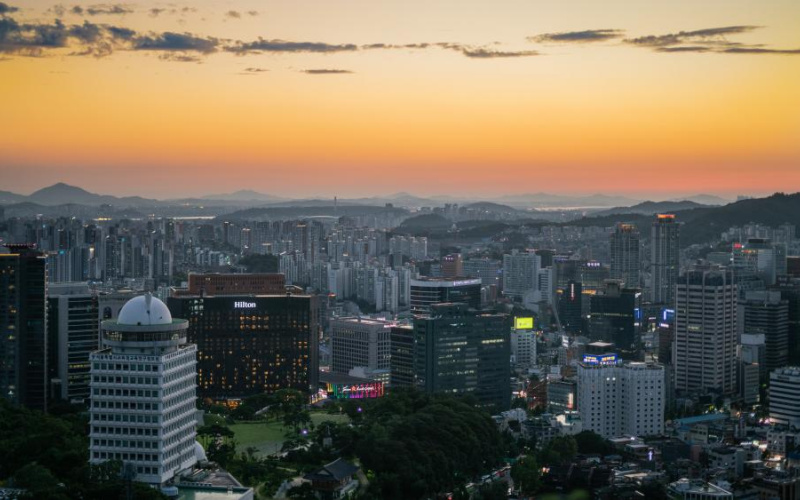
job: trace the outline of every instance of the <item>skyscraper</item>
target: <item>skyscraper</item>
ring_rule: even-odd
[[[217,400],[236,399],[253,394],[270,393],[286,388],[308,392],[318,387],[318,348],[319,334],[317,297],[304,295],[220,295],[216,296],[183,296],[167,298],[172,314],[189,320],[187,338],[198,348],[198,364],[197,369],[199,396]]]
[[[411,312],[415,314],[427,314],[433,304],[454,302],[465,303],[474,308],[479,308],[481,303],[481,279],[452,279],[420,278],[410,280],[410,304]]]
[[[782,300],[780,291],[748,291],[738,305],[739,321],[738,320],[740,334],[763,335],[765,351],[763,371],[770,372],[787,365],[788,361],[789,341],[789,315],[788,300]]]
[[[594,340],[601,340],[611,342],[619,349],[630,353],[638,348],[640,341],[640,325],[636,314],[640,314],[641,300],[641,292],[637,289],[623,288],[620,281],[608,280],[603,291],[591,297],[589,327],[590,337]]]
[[[769,402],[770,418],[776,423],[789,426],[800,430],[800,367],[784,367],[770,372]]]
[[[332,357],[331,372],[341,374],[348,374],[354,367],[363,367],[372,373],[379,370],[388,372],[390,368],[391,342],[391,330],[393,323],[388,321],[376,319],[355,317],[332,319],[330,324],[331,353]]]
[[[737,314],[737,291],[731,271],[715,267],[690,269],[680,277],[677,285],[675,338],[672,357],[675,370],[675,389],[687,393],[712,393],[720,395],[730,395],[736,391],[736,353],[738,341]]]
[[[197,347],[186,342],[187,320],[173,318],[163,302],[147,294],[130,300],[122,309],[117,320],[107,320],[102,323],[102,350],[91,353],[90,462],[95,465],[110,460],[118,460],[133,467],[136,473],[135,480],[156,485],[162,485],[195,464],[196,406],[195,400]]]
[[[414,331],[413,327],[407,326],[393,326],[391,330],[390,384],[391,388],[402,387],[410,387],[415,385],[414,374]]]
[[[35,249],[35,245],[6,245],[10,253],[0,254],[0,331],[0,395],[15,404],[46,411],[48,390],[47,349],[47,313],[46,309],[47,277],[46,256]]]
[[[577,390],[577,405],[581,415],[584,429],[593,431],[607,439],[626,436],[662,435],[664,428],[665,388],[665,374],[663,366],[655,364],[636,362],[622,364],[610,356],[586,356],[583,362],[578,365]]]
[[[565,289],[562,290],[559,299],[559,310],[560,320],[565,331],[571,333],[580,333],[583,329],[583,301],[582,284],[579,282],[569,281]]]
[[[538,272],[540,267],[541,257],[532,252],[519,253],[515,250],[510,254],[504,255],[503,260],[503,294],[507,297],[520,300],[524,297],[526,293],[532,292],[538,289]]]
[[[651,302],[671,306],[675,299],[675,285],[678,277],[680,264],[679,227],[674,214],[658,214],[652,225],[651,236]]]
[[[50,284],[48,302],[48,378],[51,385],[50,396],[67,402],[84,403],[90,394],[89,386],[90,378],[90,354],[99,349],[99,320],[98,297],[90,292],[88,285],[81,283]]]
[[[610,237],[610,277],[613,279],[621,280],[627,288],[638,288],[640,283],[640,237],[638,229],[634,224],[626,223],[618,223]]]
[[[474,395],[482,405],[505,409],[509,408],[511,391],[509,379],[510,343],[509,335],[511,327],[510,318],[503,314],[484,314],[471,309],[465,304],[444,303],[431,306],[430,315],[414,318],[414,371],[416,384],[427,393],[443,392]]]

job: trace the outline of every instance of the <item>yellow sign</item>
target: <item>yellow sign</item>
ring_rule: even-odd
[[[534,324],[533,317],[516,317],[515,320],[515,330],[532,330]]]

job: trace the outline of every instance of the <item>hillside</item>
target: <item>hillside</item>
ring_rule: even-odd
[[[610,209],[596,212],[592,215],[599,217],[618,214],[633,214],[652,215],[658,213],[670,213],[678,211],[695,209],[696,208],[702,208],[708,206],[691,201],[667,201],[659,202],[647,201],[642,203],[628,207],[617,207]]]

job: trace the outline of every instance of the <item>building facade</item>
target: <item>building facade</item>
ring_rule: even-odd
[[[474,308],[479,308],[481,303],[481,280],[472,278],[456,279],[421,278],[410,280],[410,304],[411,312],[416,315],[429,313],[433,304],[454,302],[465,303]]]
[[[136,470],[135,480],[155,485],[164,485],[182,471],[191,468],[197,461],[195,451],[196,421],[196,346],[187,343],[188,320],[173,319],[165,303],[149,295],[135,297],[124,306],[116,320],[107,320],[102,323],[102,349],[91,354],[90,463],[97,464],[117,459]]]
[[[383,370],[389,370],[390,366],[391,346],[391,328],[395,323],[383,320],[357,317],[351,318],[337,318],[330,321],[330,336],[332,360],[331,365],[331,372],[341,374],[347,374],[356,367],[363,367],[370,371]]]
[[[53,284],[49,285],[48,308],[48,366],[51,398],[63,401],[81,404],[85,402],[90,394],[90,354],[100,348],[99,339],[98,296],[90,292],[88,285],[81,283],[63,284]]]
[[[636,362],[621,364],[617,360],[605,361],[605,357],[586,359],[578,365],[577,388],[577,405],[582,417],[583,429],[593,431],[608,439],[617,437],[659,435],[664,432],[665,388],[665,374],[663,366],[655,364]]]
[[[638,229],[634,224],[626,223],[618,223],[610,237],[610,276],[612,279],[621,280],[627,288],[638,288],[640,285],[640,235]]]
[[[187,335],[190,342],[197,345],[198,355],[197,378],[200,397],[221,400],[237,399],[254,394],[269,393],[289,388],[304,392],[315,391],[318,385],[318,353],[319,335],[317,297],[304,295],[228,295],[212,297],[188,296],[170,297],[167,302],[173,315],[188,319]]]
[[[769,402],[770,418],[774,423],[788,426],[800,430],[800,367],[785,367],[770,372]]]
[[[48,359],[47,344],[47,261],[45,255],[37,251],[34,245],[6,245],[10,253],[0,253],[0,331],[0,395],[12,403],[26,406],[30,408],[46,411],[49,384],[47,363]]]
[[[504,410],[510,406],[510,345],[509,334],[511,327],[510,318],[503,314],[484,314],[471,309],[467,305],[446,303],[431,306],[430,316],[414,318],[414,373],[416,386],[428,393],[470,394],[475,396],[482,405],[495,407]]]
[[[675,287],[680,269],[680,244],[679,235],[680,227],[673,214],[658,214],[651,227],[651,302],[671,306],[675,299]]]
[[[730,395],[736,393],[736,358],[738,341],[737,314],[737,288],[733,281],[732,271],[714,267],[691,269],[680,277],[677,284],[675,334],[672,357],[675,370],[675,389],[685,394],[710,393],[721,395]]]

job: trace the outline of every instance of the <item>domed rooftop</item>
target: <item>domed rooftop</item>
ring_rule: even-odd
[[[172,323],[172,317],[170,312],[166,305],[160,300],[148,293],[129,300],[121,309],[117,319],[117,323],[123,325],[164,325]]]

